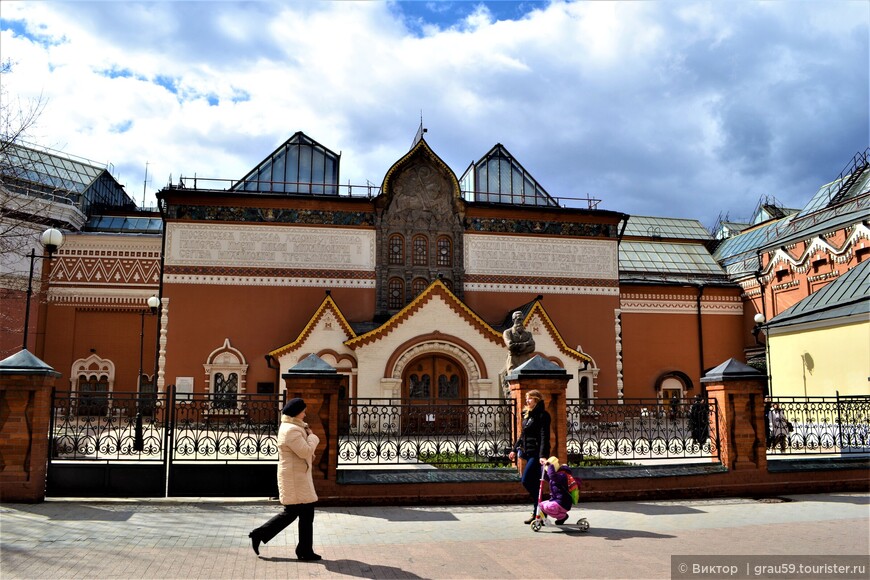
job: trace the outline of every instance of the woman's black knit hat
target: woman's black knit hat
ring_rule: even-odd
[[[292,417],[296,416],[300,413],[306,408],[306,404],[303,399],[299,398],[293,398],[287,402],[282,411],[283,414]]]

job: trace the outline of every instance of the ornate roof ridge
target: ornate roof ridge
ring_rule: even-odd
[[[295,340],[268,353],[272,357],[277,357],[287,353],[299,347],[311,333],[316,325],[327,310],[333,311],[345,331],[352,339],[356,337],[356,334],[329,293],[328,294],[306,324]]]
[[[375,341],[386,335],[407,319],[435,296],[441,296],[449,308],[455,311],[477,328],[487,338],[502,345],[502,335],[475,313],[448,289],[441,280],[435,280],[422,292],[403,308],[382,325],[368,332],[345,341],[345,345],[352,349]]]

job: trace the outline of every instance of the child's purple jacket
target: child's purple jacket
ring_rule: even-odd
[[[544,479],[549,482],[550,492],[550,499],[557,502],[566,511],[571,509],[572,505],[572,500],[568,490],[568,485],[566,472],[570,472],[569,468],[563,464],[557,472],[552,465],[548,464]]]

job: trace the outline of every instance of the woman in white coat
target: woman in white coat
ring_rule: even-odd
[[[313,533],[314,505],[318,498],[315,491],[312,475],[314,453],[320,439],[312,432],[304,421],[306,404],[301,398],[293,398],[283,408],[277,439],[279,456],[278,477],[279,500],[284,507],[283,511],[249,534],[254,552],[259,555],[259,545],[267,543],[298,518],[298,541],[296,549],[297,558],[302,561],[318,561],[322,557],[313,551]]]

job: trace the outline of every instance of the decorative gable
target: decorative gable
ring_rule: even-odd
[[[307,348],[312,337],[319,342],[327,342],[332,349],[339,347],[346,341],[355,338],[356,334],[331,296],[328,294],[294,341],[270,352],[269,356],[277,359],[301,349],[312,350]]]

